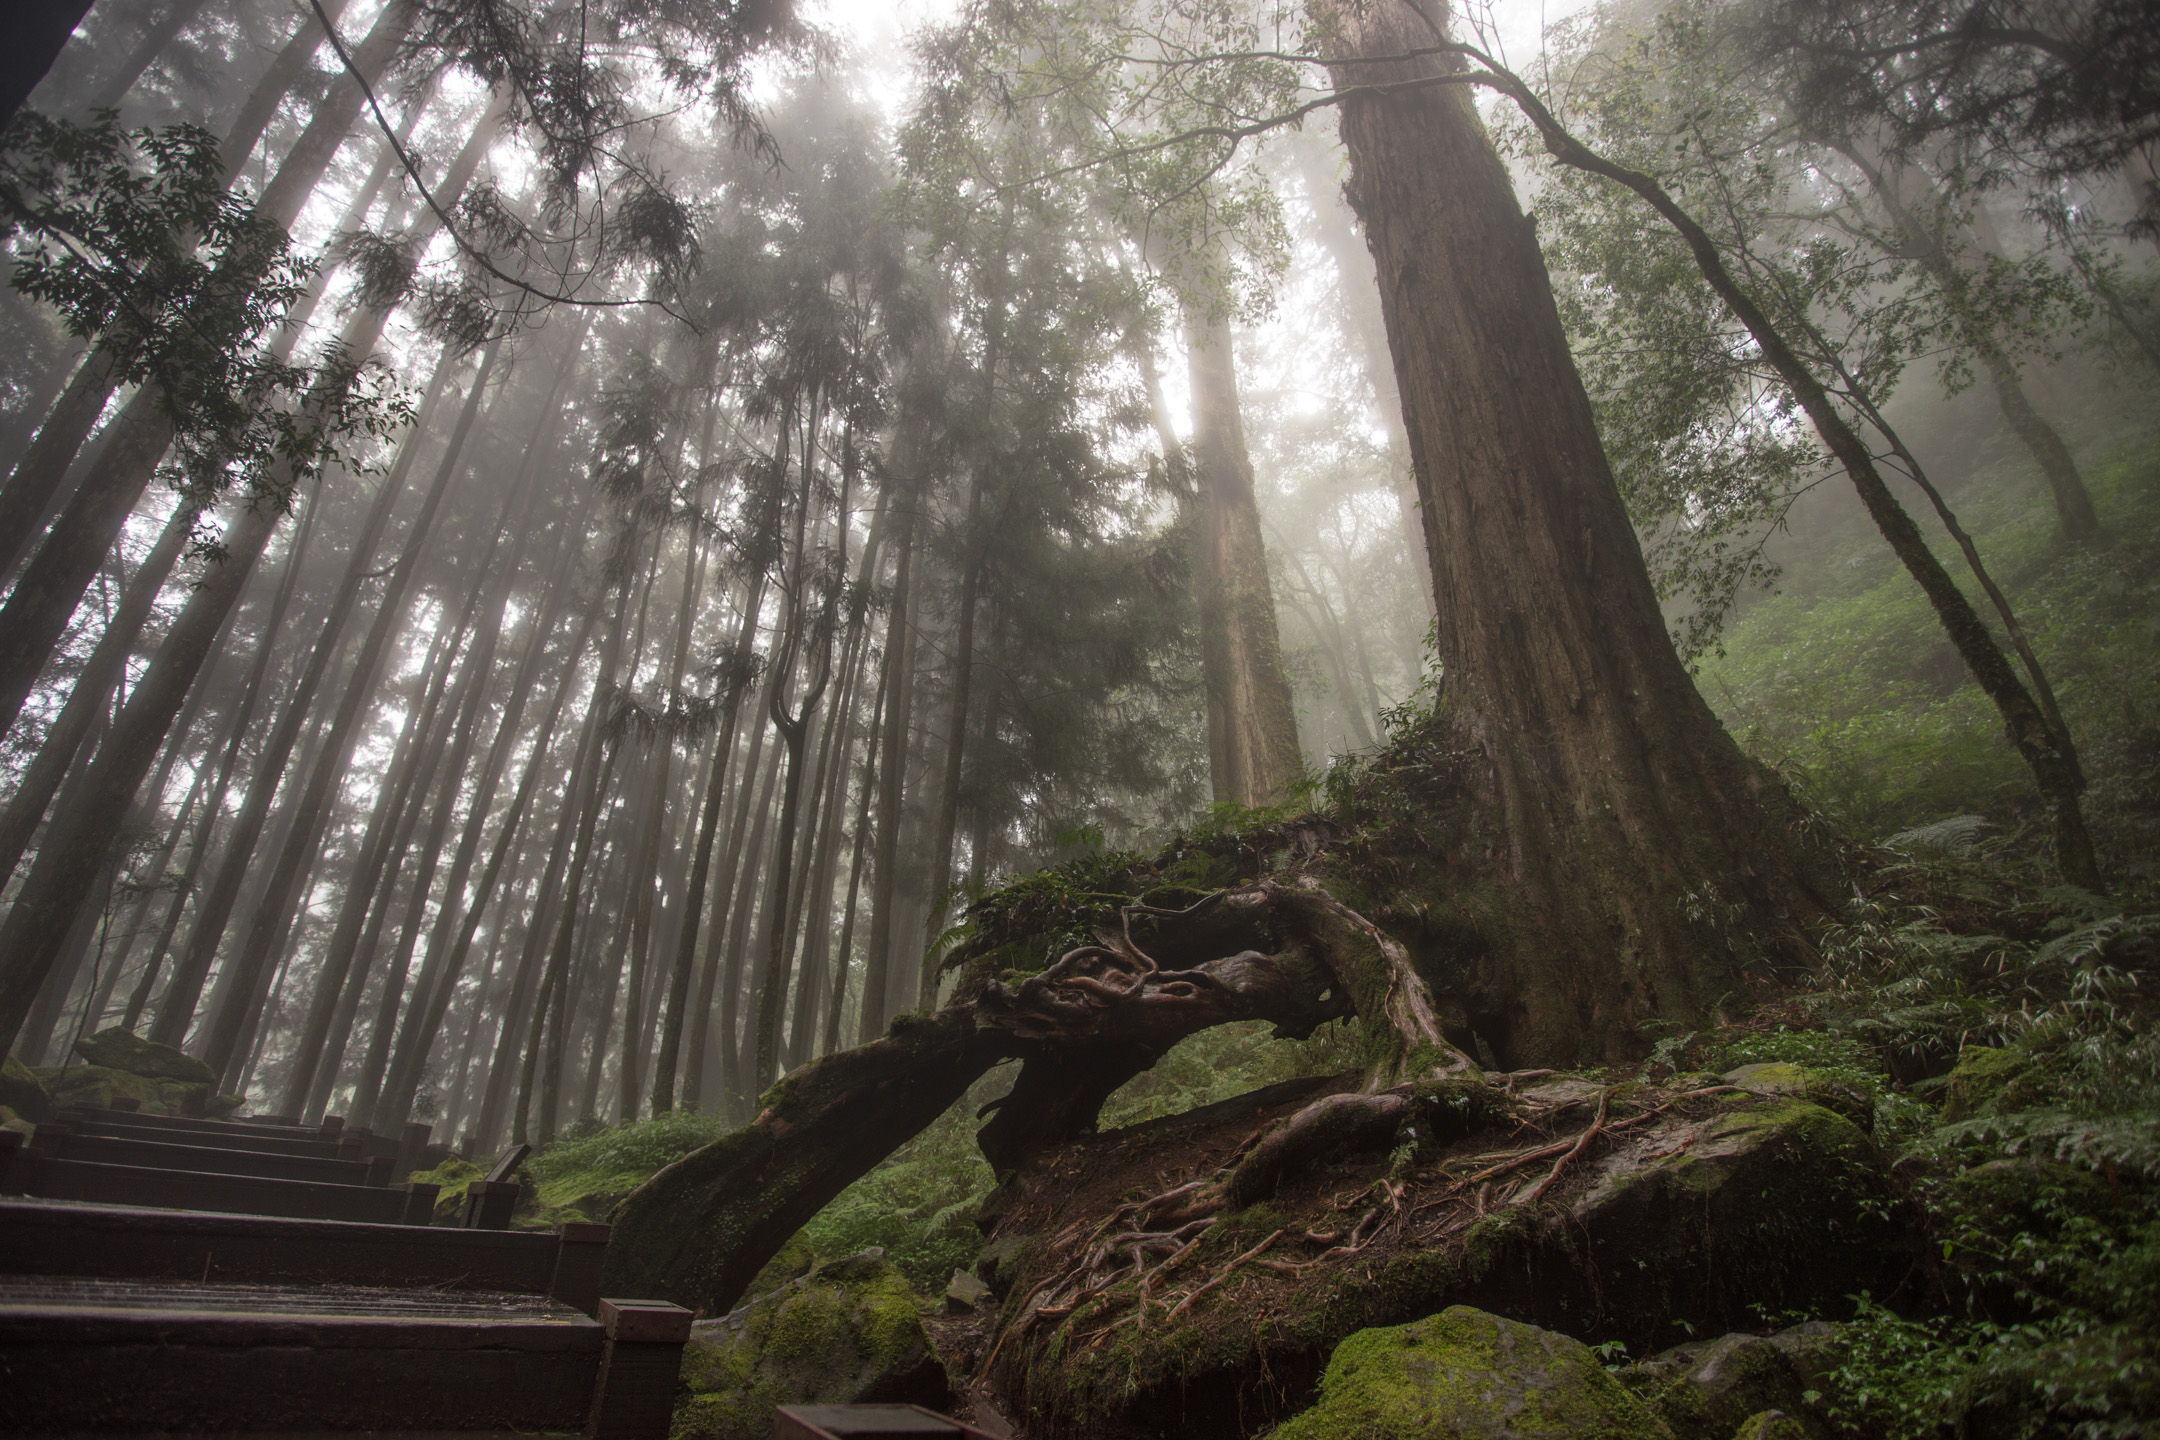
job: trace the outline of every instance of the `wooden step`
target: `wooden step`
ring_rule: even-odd
[[[115,1279],[214,1281],[295,1286],[333,1284],[442,1290],[479,1290],[548,1296],[590,1315],[598,1311],[600,1274],[609,1233],[606,1224],[573,1222],[557,1233],[424,1227],[15,1200],[0,1202],[0,1275],[69,1275]]]
[[[95,1107],[80,1107],[85,1114],[101,1121],[164,1129],[175,1129],[215,1135],[240,1134],[289,1139],[318,1140],[337,1137],[342,1123],[334,1127],[327,1118],[323,1127],[299,1127],[260,1125],[244,1120],[210,1120]]]
[[[9,1192],[44,1199],[87,1201],[123,1205],[391,1224],[429,1225],[438,1186],[410,1184],[401,1188],[303,1181],[112,1164],[48,1156],[32,1145],[17,1152],[5,1184]]]
[[[50,1157],[126,1166],[202,1172],[343,1185],[388,1185],[394,1162],[385,1156],[369,1161],[269,1153],[200,1143],[171,1143],[161,1140],[80,1133],[68,1124],[38,1125],[31,1142]],[[190,1136],[197,1142],[213,1137]],[[181,1133],[151,1131],[147,1134]]]
[[[360,1153],[358,1136],[348,1143],[338,1140],[309,1139],[301,1140],[249,1133],[246,1126],[234,1126],[230,1132],[216,1134],[143,1125],[129,1120],[101,1120],[88,1112],[64,1108],[57,1119],[82,1134],[181,1145],[249,1151],[264,1154],[301,1156],[329,1159],[357,1159]]]
[[[392,1431],[574,1430],[598,1440],[659,1440],[666,1435],[689,1313],[652,1302],[602,1302],[598,1321],[544,1297],[476,1291],[437,1293],[333,1287],[252,1286],[39,1277],[0,1277],[0,1372],[8,1375],[5,1428],[21,1433],[186,1433],[378,1429]]]

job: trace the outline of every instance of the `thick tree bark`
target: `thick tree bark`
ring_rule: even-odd
[[[1504,1064],[1615,1061],[1639,1053],[1644,1021],[1696,1021],[1767,979],[1766,966],[1808,959],[1801,926],[1828,913],[1828,890],[1795,839],[1800,812],[1773,777],[1746,759],[1704,703],[1675,655],[1571,360],[1533,233],[1463,86],[1429,86],[1347,97],[1340,118],[1353,173],[1348,193],[1373,252],[1416,471],[1437,600],[1445,723],[1468,761],[1470,823],[1457,859],[1460,887],[1435,923],[1461,939],[1455,999]],[[1438,20],[1403,0],[1377,0],[1371,7],[1314,6],[1339,89],[1439,75],[1437,61],[1393,59],[1441,40]]]
[[[1209,713],[1211,775],[1215,800],[1256,807],[1279,803],[1303,772],[1292,697],[1282,667],[1279,635],[1236,380],[1232,337],[1227,320],[1189,319],[1186,337],[1194,425],[1190,467],[1200,500],[1197,565],[1203,654]]]

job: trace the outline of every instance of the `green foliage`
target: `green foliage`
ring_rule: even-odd
[[[1702,691],[1752,752],[1778,769],[1810,803],[1841,823],[1868,835],[1902,831],[1977,812],[2015,824],[2034,810],[2029,778],[2003,734],[2000,717],[1935,630],[1928,604],[1878,541],[1869,536],[1835,548],[1781,594],[1749,607],[1725,632],[1725,655],[1702,663]],[[2014,459],[1972,477],[1972,497],[1959,501],[1963,522],[2013,589],[2025,625],[2051,676],[2089,777],[2087,815],[2114,873],[2150,878],[2160,851],[2160,650],[2151,640],[2160,618],[2160,451],[2149,445],[2123,450],[2085,470],[2095,504],[2118,538],[2107,547],[2062,547],[2052,513],[2002,472]]]
[[[336,460],[358,464],[360,447],[410,421],[410,405],[383,372],[365,369],[334,348],[314,367],[278,360],[264,344],[312,274],[313,264],[294,256],[283,228],[256,214],[243,194],[226,188],[217,138],[190,124],[122,131],[110,110],[83,125],[23,110],[0,138],[0,220],[13,247],[13,288],[58,310],[69,333],[98,343],[123,383],[152,384],[176,428],[172,477],[198,504],[211,505],[236,481],[248,489],[251,502],[289,506],[293,490]],[[216,543],[205,538],[197,550],[214,554]]]
[[[1011,1071],[1000,1071],[985,1077],[938,1119],[834,1199],[806,1224],[798,1238],[818,1260],[835,1259],[878,1246],[916,1288],[931,1294],[941,1294],[953,1270],[970,1267],[982,1242],[973,1216],[995,1179],[975,1143],[976,1111],[993,1095],[1008,1087]]]

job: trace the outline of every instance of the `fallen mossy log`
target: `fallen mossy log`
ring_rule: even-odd
[[[1326,1099],[1262,1142],[1219,1192],[1190,1198],[1185,1208],[1214,1208],[1270,1188],[1288,1169],[1341,1142],[1348,1131],[1393,1130],[1414,1112],[1416,1084],[1480,1085],[1478,1066],[1442,1039],[1425,986],[1400,945],[1308,878],[1290,875],[1216,892],[1185,908],[1123,905],[1091,944],[1073,949],[1038,973],[1010,978],[965,973],[954,1003],[928,1016],[904,1016],[877,1042],[811,1062],[772,1087],[752,1124],[658,1172],[617,1209],[604,1284],[613,1292],[666,1298],[707,1314],[725,1313],[780,1246],[827,1202],[941,1114],[992,1066],[1018,1058],[1023,1070],[978,1139],[1000,1173],[1091,1128],[1105,1098],[1187,1036],[1232,1021],[1269,1020],[1281,1037],[1302,1038],[1326,1021],[1356,1014],[1393,1040],[1373,1069],[1373,1087],[1413,1069],[1423,1078],[1374,1094]]]

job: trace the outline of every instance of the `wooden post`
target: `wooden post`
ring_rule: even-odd
[[[690,1334],[692,1313],[666,1301],[600,1299],[597,1310],[606,1335],[594,1396],[584,1432],[586,1440],[661,1440],[668,1435],[679,1382],[682,1349]]]
[[[551,1297],[588,1315],[598,1315],[600,1278],[611,1227],[599,1222],[566,1222],[560,1229],[556,1262],[549,1290]]]
[[[476,1180],[468,1183],[462,1222],[465,1228],[496,1230],[508,1229],[522,1188],[516,1180]]]
[[[392,1183],[402,1183],[415,1168],[421,1168],[420,1159],[431,1133],[431,1125],[419,1122],[409,1122],[403,1127],[396,1159],[396,1167],[391,1177]]]
[[[424,1226],[432,1224],[435,1206],[439,1197],[440,1185],[407,1181],[403,1187],[407,1197],[401,1223]]]

